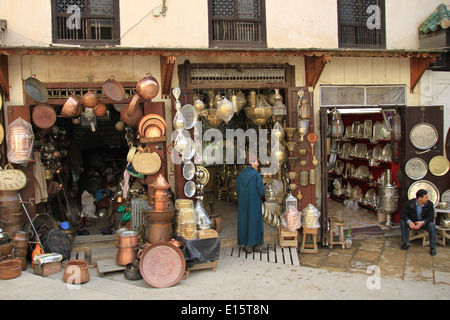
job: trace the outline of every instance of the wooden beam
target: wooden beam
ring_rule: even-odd
[[[305,82],[306,86],[311,87],[315,87],[317,83],[326,64],[330,61],[330,57],[326,56],[306,56],[304,57],[305,61]]]
[[[428,69],[430,64],[435,63],[436,63],[436,56],[429,56],[425,57],[410,57],[410,91],[412,94],[417,84],[420,80],[425,71]]]
[[[9,82],[8,61],[8,56],[6,55],[0,55],[0,87],[3,93],[4,93],[5,99],[6,101],[10,101]]]
[[[161,90],[162,98],[168,98],[170,95],[171,86],[174,67],[176,62],[176,57],[172,55],[170,56],[162,56],[160,57],[161,69],[161,75],[162,81]]]

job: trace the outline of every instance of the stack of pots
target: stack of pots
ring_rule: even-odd
[[[116,263],[119,265],[126,265],[132,263],[136,260],[137,256],[138,248],[139,244],[138,239],[138,233],[135,231],[130,231],[125,229],[123,230],[118,230],[115,235],[116,235],[118,251],[116,257]]]
[[[3,230],[7,233],[12,237],[16,231],[23,231],[23,221],[21,209],[21,205],[18,198],[16,190],[2,190],[0,193],[0,222],[3,227]]]
[[[169,208],[169,196],[168,191],[170,187],[164,176],[160,174],[157,178],[154,183],[149,186],[154,189],[153,202],[153,209],[149,212],[145,212],[146,225],[145,240],[151,244],[153,244],[161,241],[168,242],[173,238],[173,233],[172,220],[174,216],[175,208]]]
[[[28,236],[26,232],[24,231],[16,231],[12,240],[13,240],[13,244],[14,258],[21,261],[22,272],[23,270],[24,272],[27,268],[27,260],[26,255],[27,257],[28,241]]]

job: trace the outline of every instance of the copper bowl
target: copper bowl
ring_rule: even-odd
[[[79,259],[70,260],[66,263],[64,272],[63,277],[63,281],[67,283],[76,284],[80,284],[89,281],[90,277],[87,261]]]
[[[10,259],[12,260],[7,260],[0,262],[0,279],[12,279],[18,277],[22,274],[22,270],[21,261],[17,259]]]

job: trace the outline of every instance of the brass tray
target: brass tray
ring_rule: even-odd
[[[434,146],[438,139],[438,133],[435,127],[428,123],[423,122],[416,125],[411,129],[410,134],[410,140],[413,146],[418,149],[425,150],[430,148]]]
[[[429,169],[432,174],[436,176],[442,176],[446,174],[449,170],[450,164],[449,160],[446,157],[442,156],[435,156],[430,160],[429,165]]]
[[[406,163],[405,168],[405,172],[407,176],[411,179],[415,180],[419,180],[426,176],[428,170],[428,166],[426,162],[422,159],[417,157],[413,158],[412,158]]]
[[[416,194],[419,189],[424,189],[428,191],[429,199],[434,205],[435,206],[439,203],[440,195],[438,188],[431,182],[426,180],[420,180],[415,182],[409,187],[407,195],[408,195],[408,199],[412,199],[416,198]]]

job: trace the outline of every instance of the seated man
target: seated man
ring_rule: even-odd
[[[428,231],[430,242],[430,254],[434,256],[436,253],[436,229],[434,221],[434,215],[435,215],[433,203],[428,198],[428,191],[421,189],[416,192],[416,198],[406,201],[401,210],[401,221],[402,245],[401,249],[406,251],[409,247],[409,229],[413,229],[417,230],[420,229]]]

